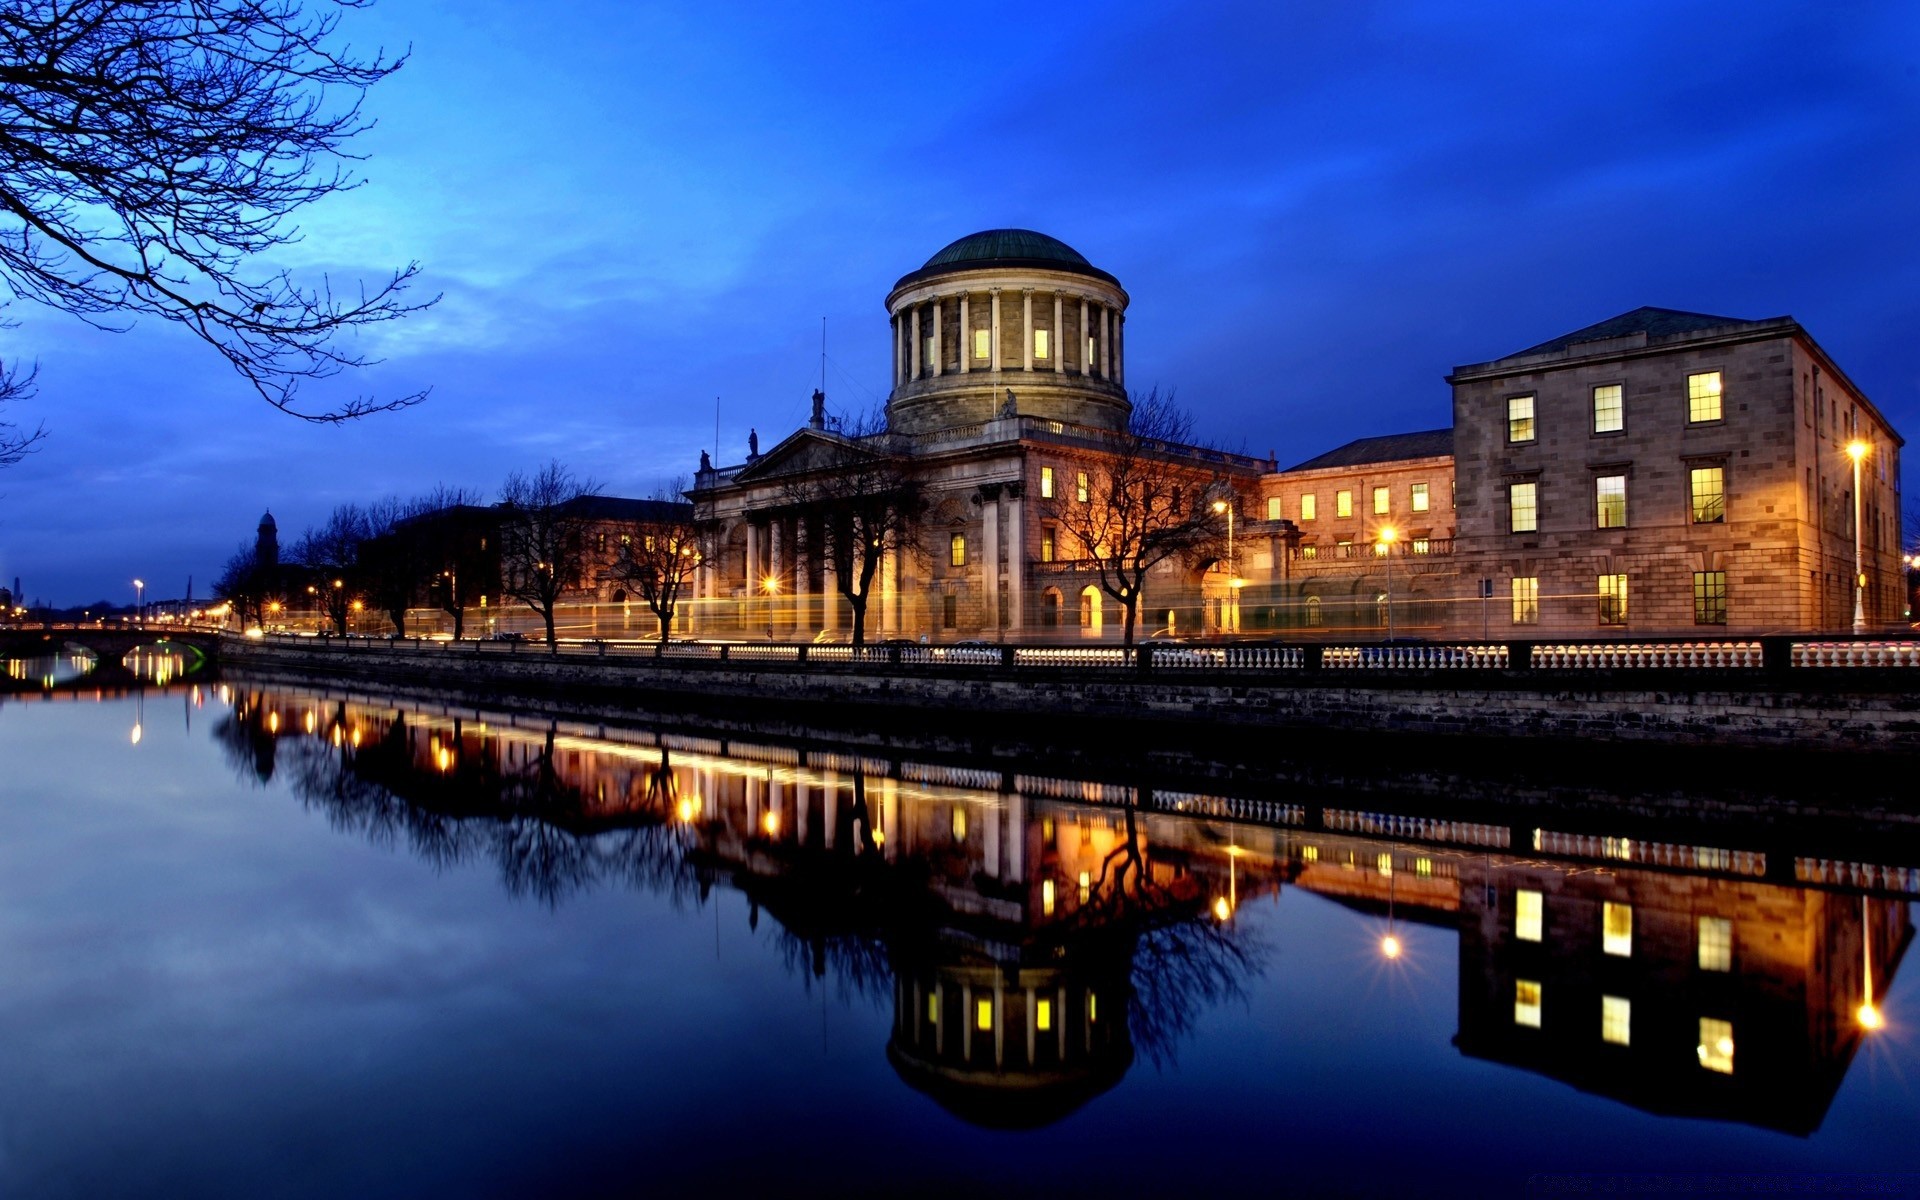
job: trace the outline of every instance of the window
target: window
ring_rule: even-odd
[[[1516,979],[1514,1019],[1516,1025],[1540,1029],[1542,1023],[1542,985],[1536,981]]]
[[[1722,377],[1720,372],[1715,371],[1688,375],[1689,422],[1716,421],[1722,419]]]
[[[1266,512],[1266,519],[1272,521],[1282,519],[1282,501],[1279,496],[1267,497]]]
[[[1309,596],[1306,600],[1306,622],[1309,627],[1320,627],[1323,623],[1321,598],[1317,596]]]
[[[1627,578],[1626,574],[1610,574],[1598,576],[1598,593],[1599,601],[1598,618],[1600,624],[1615,626],[1626,624],[1628,615]]]
[[[1089,501],[1090,496],[1089,475],[1083,471],[1077,474],[1076,493],[1077,502],[1084,503]]]
[[[924,371],[930,373],[936,369],[937,365],[935,357],[935,339],[931,334],[923,339],[922,367]]]
[[[1303,522],[1315,520],[1317,512],[1316,494],[1308,493],[1302,495],[1300,502],[1300,517]]]
[[[965,535],[961,533],[953,533],[950,539],[950,561],[952,566],[964,566],[966,562],[966,542]]]
[[[1088,336],[1086,340],[1086,354],[1083,371],[1089,373],[1093,370],[1093,366],[1097,358],[1096,347],[1096,339],[1092,336]]]
[[[991,332],[986,329],[973,330],[973,359],[986,361],[990,356],[991,346]]]
[[[1336,492],[1336,518],[1350,518],[1353,514],[1353,499],[1351,490],[1341,490]]]
[[[1619,385],[1605,385],[1592,388],[1593,433],[1618,432],[1624,430],[1623,387]]]
[[[1049,499],[1054,498],[1054,468],[1044,465],[1041,469],[1040,492],[1042,498]]]
[[[1731,919],[1703,916],[1698,919],[1698,965],[1701,970],[1721,972],[1731,971],[1732,965],[1733,933]]]
[[[1537,531],[1538,525],[1537,496],[1538,483],[1532,482],[1509,484],[1510,531],[1516,533]]]
[[[1625,1046],[1630,1044],[1631,1004],[1628,999],[1615,996],[1602,996],[1601,1033],[1602,1040],[1606,1043]]]
[[[1055,530],[1051,527],[1043,527],[1041,546],[1041,562],[1048,563],[1055,561]]]
[[[1602,922],[1602,947],[1605,954],[1615,956],[1630,957],[1632,952],[1632,934],[1633,918],[1631,906],[1606,901],[1603,905]]]
[[[1627,524],[1626,479],[1624,475],[1597,476],[1595,483],[1596,515],[1596,527],[1601,529],[1624,528]]]
[[[976,998],[976,1015],[975,1026],[977,1031],[990,1031],[993,1027],[994,1007],[992,998]]]
[[[943,596],[943,628],[952,629],[957,627],[958,607],[958,596],[950,593]]]
[[[1373,492],[1373,511],[1375,515],[1390,515],[1390,489],[1386,487],[1374,487]]]
[[[1033,333],[1033,357],[1037,359],[1046,359],[1050,357],[1050,330],[1036,329]]]
[[[1429,511],[1430,505],[1430,498],[1429,485],[1425,483],[1413,483],[1411,487],[1411,510],[1416,513]]]
[[[1539,624],[1539,582],[1537,577],[1514,577],[1511,582],[1512,622],[1517,625],[1528,625]]]
[[[1697,625],[1725,625],[1727,621],[1727,593],[1726,574],[1722,571],[1708,572],[1694,572],[1693,579],[1694,619]]]
[[[1535,441],[1535,398],[1532,394],[1507,398],[1508,440],[1511,444]]]
[[[1724,520],[1725,506],[1724,468],[1715,466],[1692,468],[1689,473],[1692,523],[1720,523]]]
[[[1730,1021],[1704,1017],[1699,1020],[1699,1043],[1697,1049],[1700,1065],[1708,1070],[1731,1075],[1734,1069],[1733,1058],[1734,1052],[1733,1027]]]
[[[1053,1003],[1051,999],[1043,997],[1037,999],[1035,1024],[1037,1032],[1049,1032],[1052,1028],[1052,1013]]]
[[[1043,915],[1054,915],[1056,902],[1056,886],[1054,880],[1048,879],[1042,882],[1042,899]]]
[[[1515,936],[1517,940],[1537,942],[1542,941],[1543,915],[1543,896],[1541,891],[1522,889],[1515,892],[1516,903]]]

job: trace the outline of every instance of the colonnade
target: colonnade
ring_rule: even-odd
[[[1003,362],[1003,288],[985,288],[989,313],[985,329],[975,328],[972,306],[978,292],[964,291],[913,302],[892,314],[895,388],[913,380],[982,371],[993,372],[1016,369]],[[1077,303],[1079,311],[1075,372],[1124,386],[1124,311],[1094,296],[1053,291],[1051,323],[1038,330],[1050,334],[1045,363],[1037,369],[1063,375],[1068,371],[1067,341],[1063,336],[1068,303]],[[1020,290],[1020,371],[1036,371],[1035,288]],[[957,304],[957,325],[960,335],[953,368],[947,365],[945,318],[952,304]],[[987,332],[987,353],[982,360],[974,354],[975,334]]]

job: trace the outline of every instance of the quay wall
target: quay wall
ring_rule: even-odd
[[[1279,671],[1223,675],[1206,671],[1050,668],[876,663],[834,664],[658,659],[649,654],[594,655],[590,647],[555,657],[538,648],[350,641],[225,638],[221,648],[222,665],[316,676],[578,700],[602,705],[623,700],[665,711],[765,712],[783,717],[963,726],[1036,726],[1050,722],[1160,725],[1225,732],[1351,735],[1390,732],[1431,736],[1846,751],[1920,752],[1920,669],[1693,670]]]

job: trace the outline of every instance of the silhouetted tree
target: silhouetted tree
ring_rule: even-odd
[[[1096,584],[1125,609],[1123,643],[1133,645],[1139,607],[1149,571],[1167,560],[1193,562],[1221,556],[1226,527],[1224,515],[1212,510],[1215,499],[1235,502],[1219,458],[1193,448],[1192,417],[1156,389],[1135,400],[1127,430],[1109,437],[1073,474],[1042,507],[1048,519],[1076,543],[1076,560],[1094,574]],[[1087,482],[1083,492],[1078,481],[1083,472]]]
[[[264,623],[266,607],[277,593],[277,573],[271,565],[260,562],[253,543],[243,543],[227,561],[212,585],[213,596],[230,603],[242,629]]]
[[[349,503],[337,506],[321,526],[307,529],[291,549],[291,561],[307,571],[307,587],[314,603],[333,623],[337,634],[344,636],[353,607],[362,594],[363,582],[360,564],[360,548],[368,539],[372,529],[367,512],[357,505]]]
[[[599,494],[600,484],[590,479],[581,479],[555,460],[532,475],[510,474],[501,489],[500,560],[504,593],[527,605],[543,619],[550,652],[557,654],[555,611],[561,595],[577,584],[585,564],[590,530],[596,523],[595,515],[578,501]]]
[[[366,511],[367,539],[359,546],[358,564],[368,596],[388,617],[397,636],[405,636],[407,613],[416,601],[430,594],[438,605],[447,568],[443,567],[441,517],[451,510],[473,505],[477,498],[462,488],[442,486],[425,495],[406,500],[391,496],[369,505]],[[460,614],[456,612],[456,637],[460,632]]]
[[[358,59],[333,42],[341,9],[366,7],[367,0],[5,0],[0,5],[0,275],[14,293],[113,331],[144,315],[179,324],[209,344],[273,406],[311,421],[335,421],[415,403],[421,393],[382,402],[363,396],[329,411],[304,411],[296,403],[297,386],[371,361],[340,345],[339,337],[425,307],[402,298],[418,267],[410,263],[376,286],[336,295],[328,278],[305,282],[285,268],[248,269],[301,236],[292,219],[304,206],[358,186],[347,143],[371,124],[359,111],[366,90],[401,66],[405,57]]]
[[[817,451],[784,484],[788,501],[805,512],[819,517],[825,559],[835,572],[834,586],[847,601],[852,615],[852,640],[857,646],[865,641],[867,611],[876,577],[886,557],[922,556],[920,536],[927,505],[924,486],[912,470],[909,458],[896,447],[881,412],[872,412],[852,422],[841,432],[817,431]]]
[[[683,499],[685,479],[678,479],[652,496],[648,515],[622,522],[620,553],[612,568],[614,575],[637,591],[658,621],[660,643],[669,641],[680,601],[698,571],[706,568],[711,558],[703,542],[703,527],[695,521],[694,507]]]
[[[30,453],[45,436],[44,426],[37,426],[29,432],[12,422],[0,421],[0,467],[13,465]],[[30,397],[34,392],[37,364],[23,368],[15,364],[0,364],[0,405]],[[0,328],[6,328],[8,323],[0,323]]]

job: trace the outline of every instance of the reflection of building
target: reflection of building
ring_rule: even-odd
[[[1511,824],[1376,812],[1015,773],[1000,764],[925,764],[853,750],[764,746],[500,715],[410,712],[309,694],[242,695],[218,734],[241,765],[281,776],[345,827],[406,839],[439,862],[469,855],[499,864],[507,886],[551,899],[609,880],[696,892],[722,882],[775,920],[797,968],[840,977],[893,1005],[887,1055],[903,1080],[970,1122],[1011,1128],[1055,1121],[1118,1083],[1136,1056],[1163,1056],[1242,964],[1233,951],[1238,909],[1290,885],[1374,918],[1383,962],[1395,930],[1408,922],[1459,931],[1458,1045],[1462,1053],[1523,1068],[1653,1112],[1711,1117],[1804,1134],[1818,1127],[1861,1039],[1862,1005],[1887,992],[1912,933],[1906,900],[1782,883],[1830,877],[1818,860],[1777,861],[1760,851],[1537,830],[1523,850]],[[1920,893],[1920,871],[1879,875],[1905,894]]]

